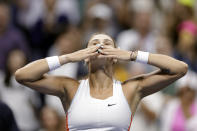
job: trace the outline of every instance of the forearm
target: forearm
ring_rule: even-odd
[[[16,80],[22,82],[22,81],[31,82],[41,79],[44,74],[50,71],[48,63],[46,59],[39,59],[41,60],[37,60],[27,65],[22,68],[21,68],[16,71],[15,76]],[[63,55],[58,57],[59,59],[60,64],[63,65],[69,62],[66,55]]]
[[[130,59],[136,61],[149,64],[155,66],[159,68],[164,72],[170,74],[179,74],[183,75],[187,72],[187,68],[188,68],[187,64],[181,61],[175,59],[169,56],[160,54],[153,54],[153,53],[134,51],[136,52],[132,52],[131,57]]]
[[[134,82],[134,81],[138,83],[137,90],[141,98],[159,91],[164,88],[171,84],[186,74],[188,66],[187,65],[187,64],[181,61],[175,59],[169,56],[165,55],[148,53],[149,52],[143,52],[137,51],[131,53],[131,60],[134,61],[149,64],[155,66],[159,68],[159,70],[152,72],[148,74],[144,74],[128,80],[124,82],[125,85],[128,84],[128,86]]]
[[[178,74],[182,76],[183,75],[187,72],[187,68],[188,68],[187,64],[181,61],[175,59],[171,57],[166,55],[156,54],[149,53],[148,62],[148,64],[155,66],[159,68],[166,73],[174,75],[174,74]]]

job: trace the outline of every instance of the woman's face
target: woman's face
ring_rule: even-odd
[[[181,49],[181,51],[187,51],[193,49],[195,45],[195,36],[191,33],[187,31],[183,31],[185,30],[181,31],[179,34],[178,43],[179,49]]]
[[[26,62],[26,57],[24,53],[22,51],[18,50],[15,50],[11,51],[9,55],[7,64],[8,68],[8,69],[11,73],[12,74],[13,73],[18,69],[24,66]]]
[[[103,34],[97,34],[90,38],[89,43],[88,41],[88,46],[86,47],[96,46],[94,45],[100,44],[104,46],[110,46],[115,48],[115,44],[113,40],[110,36]],[[112,65],[113,61],[113,59],[109,58],[102,58],[98,59],[97,56],[93,57],[92,57],[89,59],[84,60],[87,62],[87,61],[91,63],[91,67],[92,69],[94,68],[98,68],[108,65]]]
[[[183,88],[179,90],[179,93],[181,101],[186,105],[188,104],[186,103],[190,103],[194,101],[195,97],[195,91],[189,87],[183,87]]]

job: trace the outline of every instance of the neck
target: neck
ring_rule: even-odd
[[[89,83],[91,88],[99,89],[103,89],[112,87],[113,83],[113,79],[111,74],[106,73],[106,71],[102,69],[100,69],[93,73],[90,72],[89,77]]]

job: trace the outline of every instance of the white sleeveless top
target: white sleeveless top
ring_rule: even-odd
[[[90,92],[90,88],[88,79],[86,80],[82,80],[69,108],[66,114],[66,130],[69,131],[85,131],[83,130],[90,131],[126,131],[130,130],[131,121],[132,121],[131,111],[126,99],[123,93],[121,83],[118,81],[114,80],[113,83],[113,96],[109,97],[106,99],[102,100],[91,97]]]

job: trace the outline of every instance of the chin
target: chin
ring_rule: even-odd
[[[96,69],[102,69],[107,66],[111,65],[111,60],[110,60],[107,58],[94,58],[96,59],[92,59],[90,62],[92,70],[93,68]]]
[[[106,65],[107,61],[105,58],[97,58],[95,59],[90,61],[91,63],[91,65],[97,66],[101,65],[99,66],[103,66]]]

